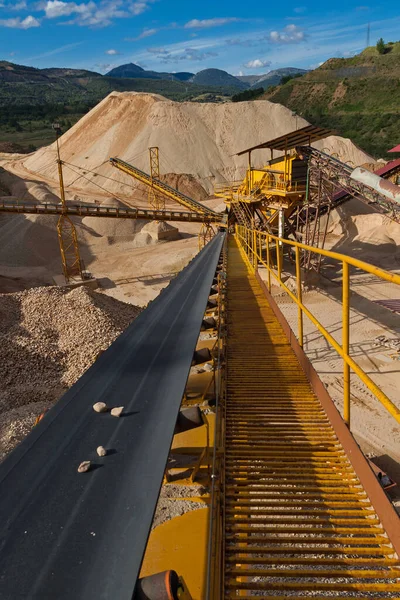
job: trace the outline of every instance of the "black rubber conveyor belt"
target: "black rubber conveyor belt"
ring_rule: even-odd
[[[0,466],[0,600],[131,600],[143,557],[158,497],[180,405],[223,241],[224,234],[218,234],[170,284],[59,401],[25,439]],[[103,400],[109,406],[124,406],[124,416],[116,418],[107,413],[97,414],[91,405]],[[77,467],[83,460],[91,460],[94,468],[87,473],[77,473]],[[97,456],[96,449],[100,444],[111,450],[104,459]]]

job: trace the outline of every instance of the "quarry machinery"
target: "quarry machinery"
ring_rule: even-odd
[[[169,198],[188,209],[198,213],[203,217],[202,225],[199,234],[199,250],[216,234],[212,223],[221,224],[222,216],[218,213],[198,202],[161,181],[160,177],[159,160],[159,147],[149,147],[150,159],[150,175],[128,163],[117,158],[110,158],[111,165],[132,177],[149,188],[149,202],[157,203],[161,202],[160,198]]]
[[[62,209],[61,215],[59,217],[57,225],[57,231],[61,256],[63,272],[66,283],[68,283],[76,278],[82,279],[82,266],[75,226],[71,219],[67,213],[63,175],[62,162],[60,155],[59,138],[61,134],[60,124],[56,123],[53,126],[56,135],[57,161]]]
[[[59,180],[61,205],[57,204],[36,202],[27,204],[16,202],[0,200],[0,212],[21,214],[58,215],[57,229],[63,272],[66,284],[84,278],[85,273],[80,255],[76,229],[70,216],[111,218],[126,219],[141,219],[151,221],[164,221],[195,222],[201,224],[199,235],[199,249],[205,246],[214,236],[216,232],[213,225],[223,229],[228,225],[226,215],[217,213],[168,185],[160,181],[159,147],[149,147],[150,175],[118,159],[110,159],[111,164],[148,186],[148,198],[151,209],[142,209],[131,207],[124,207],[100,206],[92,204],[74,204],[66,202],[63,172],[63,165],[68,164],[61,161],[59,141],[61,130],[57,122],[53,126],[56,133],[57,164]],[[165,209],[165,197],[172,199],[189,210],[183,211]]]
[[[237,225],[233,236],[219,233],[136,319],[66,393],[0,467],[0,483],[7,493],[0,493],[0,512],[8,517],[0,522],[0,598],[33,598],[128,600],[231,600],[238,597],[277,600],[292,598],[398,598],[400,594],[400,520],[350,432],[349,390],[344,390],[344,421],[302,349],[303,332],[296,337],[282,315],[258,269],[262,265],[283,289],[293,296],[301,313],[319,322],[301,300],[301,271],[297,293],[289,289],[260,252],[260,237],[306,251],[305,245]],[[218,384],[215,389],[215,411],[196,406],[201,419],[215,417],[212,474],[203,509],[192,508],[150,530],[172,444],[192,454],[194,428],[181,433],[181,406],[210,299],[214,299],[217,285],[218,303],[214,333],[218,340]],[[400,411],[352,358],[344,336],[330,343],[399,424]],[[347,256],[312,248],[347,266],[343,292],[347,311],[349,266],[377,275],[383,281],[400,285],[400,277]],[[116,420],[109,412],[95,413],[93,402],[123,403],[125,412]],[[77,466],[84,457],[93,461],[88,473],[77,474]],[[100,439],[110,451],[100,459],[94,449]],[[181,501],[187,492],[183,487],[174,499]],[[342,327],[347,327],[344,313]]]
[[[223,198],[229,206],[238,225],[301,241],[310,246],[323,248],[326,240],[329,215],[332,209],[351,198],[356,198],[400,223],[400,191],[398,187],[364,169],[355,169],[332,156],[311,146],[312,143],[332,135],[333,131],[311,125],[239,152],[238,157],[247,153],[249,162],[244,181],[227,183],[216,186],[215,194]],[[255,168],[252,164],[252,153],[267,148],[270,152],[270,161],[262,168]],[[320,269],[321,257],[317,257],[315,262],[309,252],[302,255],[302,267]],[[274,158],[274,151],[278,151],[281,155]],[[325,221],[320,219],[326,214]]]

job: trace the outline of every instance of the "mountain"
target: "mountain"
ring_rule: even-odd
[[[258,80],[263,78],[266,77],[266,74],[262,75],[244,75],[236,76],[236,78],[243,82],[247,83],[251,86],[253,86],[253,84],[257,83]]]
[[[199,72],[189,80],[196,85],[205,86],[234,87],[240,89],[245,89],[249,88],[249,84],[245,82],[241,81],[236,77],[229,74],[225,71],[217,69],[206,69]]]
[[[266,74],[260,75],[237,76],[238,79],[244,82],[249,84],[252,88],[263,87],[266,89],[279,84],[282,78],[289,75],[292,76],[297,76],[302,75],[308,72],[307,70],[290,67],[273,70]]]
[[[265,99],[282,104],[296,112],[315,125],[326,126],[336,130],[342,135],[351,139],[375,157],[385,157],[388,149],[400,142],[400,42],[386,44],[384,53],[380,54],[375,47],[369,47],[359,54],[350,58],[331,58],[318,68],[297,79],[293,79],[264,95]]]
[[[63,68],[55,68],[39,69],[22,65],[18,65],[7,61],[0,61],[0,81],[4,82],[33,83],[39,82],[48,83],[53,83],[60,78],[75,78],[98,77],[103,77],[98,73],[91,71],[77,69]]]
[[[223,88],[247,89],[250,85],[245,82],[242,82],[237,78],[229,74],[225,71],[217,69],[205,69],[196,74],[185,72],[179,73],[172,73],[152,71],[148,71],[133,63],[129,63],[117,67],[106,73],[105,77],[122,78],[165,79],[172,81],[185,81],[200,86],[209,86]]]
[[[175,81],[186,81],[193,77],[195,74],[186,72],[178,73],[174,73],[150,71],[144,69],[133,63],[129,63],[117,67],[106,73],[105,77],[124,78],[134,78],[157,79],[161,79]]]

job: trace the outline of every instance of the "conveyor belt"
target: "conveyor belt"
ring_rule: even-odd
[[[180,405],[225,234],[218,234],[149,306],[60,400],[20,445],[0,466],[0,600],[131,600],[140,567],[160,489]],[[109,414],[94,413],[91,405],[103,400],[109,406],[124,406],[123,416],[118,419]],[[77,467],[84,460],[93,460],[93,468],[88,473],[78,474]],[[102,459],[97,456],[96,449],[101,444],[109,450],[109,455]]]
[[[258,282],[247,266],[235,241],[230,240],[228,254],[228,287],[227,388],[225,466],[225,599],[257,597],[266,599],[339,598],[400,598],[400,563],[374,509],[338,439],[328,418],[312,389]]]
[[[213,220],[221,221],[221,215],[209,208],[175,189],[158,179],[152,177],[143,171],[118,158],[110,158],[111,165],[130,175],[142,183],[153,188],[156,191],[164,195],[189,209],[190,210],[207,216]]]
[[[3,200],[0,204],[0,212],[9,213],[26,214],[57,215],[66,214],[71,216],[92,217],[100,217],[107,218],[155,220],[160,221],[195,222],[203,223],[205,219],[204,215],[198,212],[192,212],[172,210],[156,210],[127,207],[98,206],[93,204],[75,204],[67,203],[65,209],[61,204],[39,203],[26,203],[6,201]],[[221,214],[215,221],[220,221],[224,218]]]

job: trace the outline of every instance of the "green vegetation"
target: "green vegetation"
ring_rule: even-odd
[[[245,90],[232,96],[231,100],[233,101],[231,102],[237,102],[254,99],[260,96],[264,93],[264,89],[265,88],[262,87],[258,88]]]
[[[317,69],[301,77],[289,80],[285,84],[268,91],[263,97],[271,101],[283,104],[315,125],[333,128],[342,136],[351,138],[356,144],[376,158],[387,157],[387,150],[400,142],[400,42],[390,42],[385,45],[385,52],[381,55],[376,46],[368,48],[358,55],[350,58],[330,59]]]
[[[377,41],[376,48],[379,54],[385,54],[386,49],[385,44],[383,38],[381,38]]]
[[[238,90],[234,87],[193,85],[183,81],[173,81],[161,79],[127,78],[129,79],[106,77],[95,73],[58,69],[39,70],[8,63],[0,63],[0,142],[10,142],[19,144],[26,149],[46,145],[55,140],[51,125],[55,120],[61,123],[64,132],[73,125],[85,114],[112,91],[137,91],[160,94],[170,99],[178,101],[189,101],[210,94],[214,101],[226,101]]]
[[[295,78],[302,77],[303,75],[303,73],[298,73],[296,74],[289,74],[282,77],[280,83],[282,85],[286,84],[286,83]]]

